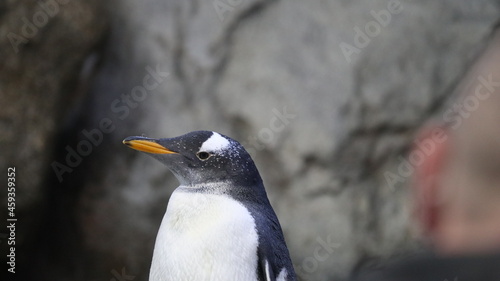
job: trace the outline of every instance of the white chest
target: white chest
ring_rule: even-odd
[[[150,275],[150,281],[159,281],[172,280],[179,281],[228,280],[253,281],[257,280],[256,270],[258,237],[253,217],[243,205],[227,196],[197,193],[190,193],[177,190],[172,194],[156,240]]]

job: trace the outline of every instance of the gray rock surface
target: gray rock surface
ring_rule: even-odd
[[[57,175],[52,171],[52,226],[62,228],[40,235],[45,247],[39,247],[40,252],[55,257],[38,265],[52,268],[46,275],[61,280],[110,280],[120,274],[131,276],[136,280],[146,280],[156,234],[170,194],[177,185],[175,178],[159,163],[148,157],[127,149],[120,143],[124,137],[143,134],[153,137],[175,136],[197,129],[215,130],[240,140],[253,156],[266,184],[269,197],[280,219],[297,272],[302,280],[344,280],[355,265],[415,250],[420,247],[410,228],[410,206],[408,200],[408,177],[394,185],[385,180],[387,172],[398,174],[398,169],[416,131],[428,118],[438,112],[457,79],[480,49],[499,12],[498,2],[489,0],[407,1],[354,1],[279,1],[225,0],[205,1],[115,0],[109,4],[111,31],[105,48],[97,58],[97,68],[86,94],[66,119],[67,124],[52,160],[68,166],[66,146],[77,150],[90,143],[92,151],[68,172]],[[65,244],[65,250],[53,250]]]

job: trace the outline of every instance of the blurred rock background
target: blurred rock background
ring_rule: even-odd
[[[82,1],[78,0],[8,1],[0,2],[0,100],[1,152],[0,163],[2,182],[6,183],[6,167],[16,167],[16,213],[17,277],[21,280],[147,280],[154,240],[170,194],[177,185],[175,178],[157,161],[127,148],[120,143],[127,136],[169,137],[200,129],[215,130],[240,140],[254,157],[264,179],[270,199],[280,219],[297,272],[302,281],[344,280],[354,268],[422,249],[410,226],[411,208],[407,201],[411,174],[401,170],[405,154],[417,129],[440,110],[457,80],[480,50],[500,11],[499,2],[490,0],[402,1],[383,0],[289,1],[228,0],[189,1],[147,0]],[[0,231],[1,262],[6,265],[7,230],[3,227]],[[6,222],[6,190],[0,193],[2,202],[1,221]]]

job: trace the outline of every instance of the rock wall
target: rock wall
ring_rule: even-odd
[[[17,278],[20,272],[37,274],[30,271],[29,257],[33,252],[31,245],[37,236],[32,235],[40,229],[47,233],[52,232],[42,224],[48,207],[47,194],[48,190],[58,190],[60,186],[46,186],[45,181],[53,173],[50,166],[53,159],[60,128],[65,124],[65,118],[80,101],[86,93],[86,89],[78,87],[76,81],[86,78],[86,72],[82,65],[86,58],[102,44],[108,25],[102,5],[97,1],[62,0],[30,1],[8,1],[0,1],[0,103],[3,107],[0,111],[0,143],[1,151],[0,162],[2,189],[0,193],[1,209],[0,247],[2,267],[1,275],[8,274],[3,280],[14,280],[12,274],[7,272],[6,260],[12,246],[16,246],[17,260]],[[7,210],[7,171],[9,167],[15,169],[15,209]],[[5,228],[6,218],[17,218],[15,225],[15,232]],[[14,216],[8,216],[11,210]]]
[[[280,219],[297,272],[301,280],[344,280],[354,267],[420,248],[410,229],[410,210],[407,187],[412,173],[400,170],[406,152],[417,129],[443,105],[457,79],[480,49],[500,9],[496,1],[393,1],[389,0],[367,1],[289,1],[215,0],[205,1],[115,0],[85,19],[100,23],[109,21],[111,26],[103,48],[84,40],[96,52],[79,62],[72,72],[65,67],[55,67],[54,77],[75,76],[83,65],[89,79],[80,79],[77,87],[84,90],[82,96],[72,103],[46,101],[47,110],[39,109],[35,103],[26,103],[36,109],[33,119],[66,108],[57,139],[39,138],[40,145],[53,145],[54,151],[43,154],[42,171],[31,173],[47,180],[41,184],[40,179],[25,185],[43,191],[43,223],[33,226],[30,248],[37,253],[30,257],[38,280],[122,280],[146,280],[156,233],[170,194],[177,185],[175,178],[157,161],[128,149],[120,143],[124,137],[143,134],[153,137],[169,137],[200,129],[215,130],[240,140],[253,156],[265,182],[270,199]],[[65,39],[85,50],[82,37],[63,34]],[[11,140],[23,141],[23,131],[10,129]],[[66,54],[61,45],[53,43],[53,53]],[[9,166],[17,156],[7,155],[2,160]],[[91,30],[96,38],[104,28],[100,25]],[[16,92],[25,83],[15,83],[11,92]],[[15,74],[14,70],[6,69],[2,78]],[[18,167],[28,169],[29,163],[19,162]],[[48,57],[43,60],[52,63],[57,59]],[[23,150],[32,146],[21,142]],[[13,121],[4,124],[16,128]],[[24,123],[37,124],[29,118]],[[95,16],[106,11],[105,17]]]

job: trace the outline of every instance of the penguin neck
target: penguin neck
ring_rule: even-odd
[[[254,162],[250,162],[237,168],[231,169],[227,169],[224,173],[218,174],[199,173],[196,171],[192,171],[184,169],[180,169],[177,167],[168,167],[171,172],[172,172],[179,182],[181,186],[197,188],[205,186],[230,186],[246,188],[251,188],[257,186],[263,186],[263,182],[259,172],[253,163]]]
[[[255,201],[256,204],[262,201],[267,201],[267,195],[262,181],[259,176],[257,181],[253,182],[253,185],[248,184],[239,184],[238,182],[230,181],[219,181],[215,182],[201,183],[181,184],[176,190],[179,190],[181,192],[188,192],[205,194],[216,195],[225,195],[230,196],[235,199],[239,201],[244,201],[248,200]]]

